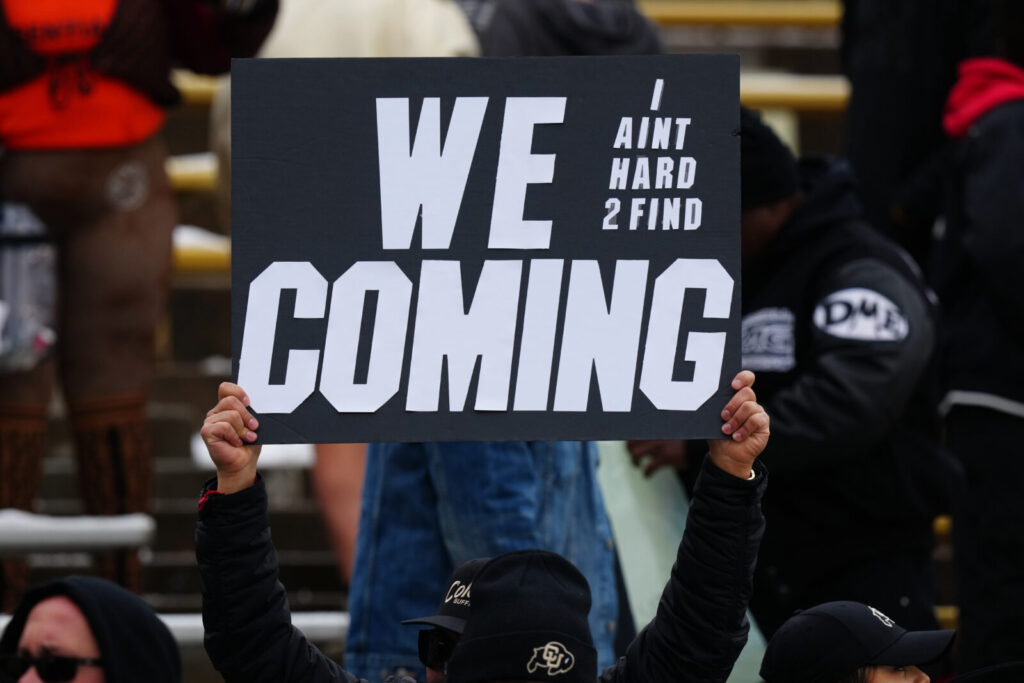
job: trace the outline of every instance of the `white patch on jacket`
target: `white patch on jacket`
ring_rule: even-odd
[[[813,318],[815,326],[827,334],[838,338],[865,341],[879,341],[896,342],[903,341],[909,335],[909,323],[903,311],[889,299],[876,291],[864,288],[848,288],[830,294],[818,303],[814,311]]]
[[[742,366],[753,371],[787,372],[795,366],[795,315],[788,309],[779,307],[761,309],[745,316],[742,322]]]

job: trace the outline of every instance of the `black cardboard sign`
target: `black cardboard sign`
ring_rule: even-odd
[[[238,60],[233,65],[233,342],[235,378],[248,392],[261,421],[261,442],[615,439],[720,436],[720,411],[732,393],[728,383],[739,368],[740,329],[738,59],[734,55],[518,59],[374,59]]]

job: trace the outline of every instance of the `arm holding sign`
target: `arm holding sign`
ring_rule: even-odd
[[[768,442],[768,418],[752,391],[753,373],[741,372],[732,383],[736,392],[723,411],[723,439],[709,441],[710,452],[698,481],[686,531],[656,617],[631,644],[626,656],[600,676],[603,683],[658,680],[725,681],[743,645],[749,627],[744,613],[752,591],[752,572],[764,526],[759,504],[766,484],[766,470],[754,461]],[[260,447],[251,445],[257,423],[247,409],[248,399],[239,386],[223,383],[217,405],[207,416],[201,433],[218,471],[201,499],[197,537],[197,555],[203,580],[205,644],[212,661],[227,681],[357,681],[307,641],[291,624],[285,590],[279,581],[277,557],[270,537],[265,486],[255,471]]]
[[[745,610],[752,594],[754,566],[765,525],[760,503],[766,486],[767,472],[756,460],[768,442],[770,420],[751,389],[754,374],[744,370],[732,382],[736,392],[723,411],[723,439],[708,441],[709,451],[695,489],[684,534],[671,575],[663,593],[655,618],[640,632],[620,661],[601,675],[600,683],[624,683],[634,681],[725,681],[745,643],[749,627]]]
[[[248,397],[238,385],[222,383],[217,406],[207,414],[201,433],[217,470],[217,479],[208,481],[200,501],[196,538],[198,562],[202,579],[205,646],[213,664],[227,681],[263,681],[279,683],[291,681],[356,683],[356,679],[323,654],[291,623],[286,593],[279,579],[278,557],[272,543],[268,518],[266,489],[255,471],[260,447],[252,444],[258,423],[247,409]]]

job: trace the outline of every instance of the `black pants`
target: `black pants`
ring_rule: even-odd
[[[981,408],[957,406],[946,419],[947,445],[963,462],[966,474],[966,490],[955,509],[954,526],[954,548],[957,567],[960,613],[958,641],[964,670],[1000,662],[1024,659],[1024,451],[1018,437],[1024,430],[1024,418]]]

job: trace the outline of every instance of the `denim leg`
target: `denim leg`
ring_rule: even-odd
[[[417,654],[417,628],[401,625],[401,620],[433,614],[451,568],[435,512],[436,498],[426,465],[427,455],[424,444],[370,444],[368,454],[354,570],[349,596],[351,623],[346,645],[345,665],[350,672],[369,681],[379,681],[399,668],[423,673]]]
[[[528,444],[521,442],[485,442],[481,443],[444,443],[428,444],[430,473],[437,493],[437,514],[445,545],[454,565],[479,557],[489,557],[515,550],[546,547],[539,520],[541,487],[541,479]]]
[[[590,624],[601,669],[614,662],[613,644],[618,613],[611,530],[596,477],[597,451],[594,443],[560,442],[492,442],[488,443],[431,444],[431,467],[437,495],[438,513],[445,542],[454,563],[526,548],[543,548],[563,555],[578,567],[590,583],[592,597]]]
[[[562,555],[574,563],[586,577],[591,588],[592,602],[589,621],[598,657],[599,671],[614,663],[614,643],[618,621],[618,598],[616,589],[614,563],[614,543],[597,476],[598,450],[594,442],[531,442],[536,469],[544,474],[540,516],[546,547]]]

